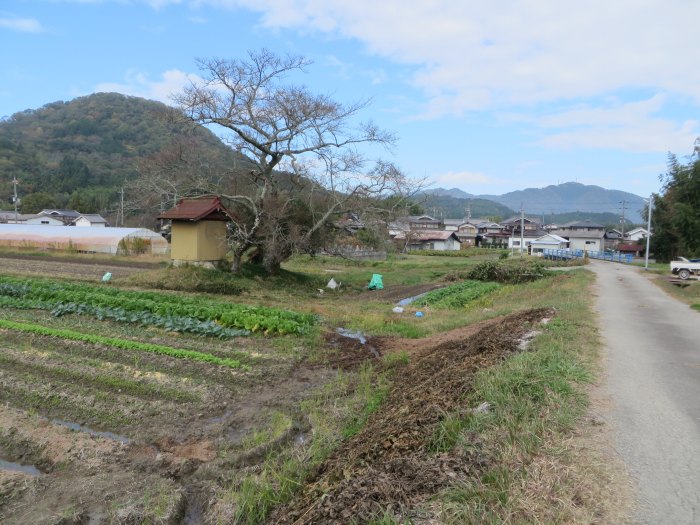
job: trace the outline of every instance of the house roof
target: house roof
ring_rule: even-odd
[[[107,221],[101,215],[97,214],[81,214],[74,222],[81,218],[83,218],[89,222],[93,224],[105,223],[106,225]]]
[[[501,222],[501,225],[520,224],[521,218],[520,216],[515,216]],[[534,224],[541,224],[541,222],[537,219],[532,218],[524,217],[523,222]]]
[[[563,243],[568,243],[569,241],[555,234],[548,233],[550,234],[543,235],[535,240],[531,241],[531,243],[544,244],[548,244],[557,245]]]
[[[566,224],[562,227],[566,229],[577,228],[589,228],[604,229],[605,227],[604,225],[590,222],[590,220],[583,221],[573,221]]]
[[[413,241],[419,241],[421,242],[435,240],[441,240],[443,241],[453,237],[458,240],[459,240],[454,231],[435,230],[431,231],[423,231],[417,232],[415,231],[410,234],[410,239]],[[402,232],[395,237],[401,239],[406,237],[406,233]]]
[[[230,213],[223,205],[218,197],[204,197],[200,198],[182,198],[175,207],[162,214],[157,217],[159,219],[182,220],[186,220],[195,222],[201,220],[228,220]]]
[[[627,232],[627,234],[628,236],[636,233],[642,233],[647,234],[648,232],[646,228],[641,227],[637,227]]]
[[[603,230],[585,231],[565,229],[555,230],[556,231],[550,232],[559,236],[569,238],[589,238],[602,239],[606,233]]]
[[[80,216],[80,213],[74,210],[64,209],[45,209],[38,213],[41,215],[47,215],[64,217],[69,218],[76,218]]]

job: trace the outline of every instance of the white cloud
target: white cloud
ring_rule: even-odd
[[[412,81],[427,93],[431,101],[424,117],[459,114],[466,111],[590,97],[625,88],[648,88],[684,94],[700,102],[700,69],[692,67],[700,57],[700,48],[695,42],[696,22],[700,15],[700,3],[681,0],[590,0],[586,2],[563,2],[559,0],[504,0],[497,3],[478,0],[416,0],[407,5],[404,0],[356,0],[352,2],[324,0],[196,0],[195,4],[234,8],[244,7],[262,14],[262,24],[268,27],[320,32],[359,40],[372,53],[396,62],[412,65],[418,68]]]
[[[104,83],[98,84],[95,88],[94,92],[114,92],[156,100],[166,103],[172,103],[171,96],[179,92],[192,81],[202,80],[195,75],[188,74],[179,70],[173,69],[164,72],[160,80],[150,80],[145,74],[135,71],[131,71],[127,72],[124,83]]]
[[[4,17],[0,17],[0,28],[8,29],[22,32],[35,33],[39,33],[45,31],[39,21],[33,18],[23,18],[2,16]]]
[[[520,120],[528,121],[543,130],[545,134],[537,143],[547,147],[569,149],[578,148],[617,149],[630,152],[649,152],[686,151],[700,133],[700,123],[696,120],[689,119],[679,122],[660,116],[666,96],[658,94],[646,100],[623,103],[618,102],[599,106],[583,105],[557,113],[541,116],[524,117],[520,115]]]

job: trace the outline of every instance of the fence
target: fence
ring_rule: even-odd
[[[633,261],[633,254],[625,254],[618,252],[591,251],[577,250],[544,249],[542,254],[546,258],[556,260],[570,260],[580,258],[582,258],[587,255],[591,259],[605,260],[614,262],[629,263]]]

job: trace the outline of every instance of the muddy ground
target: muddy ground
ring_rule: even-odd
[[[446,413],[474,408],[460,406],[476,371],[499,362],[513,354],[536,323],[554,313],[538,310],[496,319],[422,339],[371,338],[364,343],[332,331],[326,334],[322,360],[308,355],[302,344],[278,348],[265,338],[247,338],[223,342],[138,328],[138,340],[206,351],[243,360],[251,369],[235,370],[148,354],[134,355],[108,348],[0,330],[0,461],[0,524],[56,525],[121,523],[205,524],[218,522],[215,497],[230,486],[237,472],[258,470],[268,453],[279,447],[295,447],[303,458],[315,431],[299,408],[301,402],[342,373],[347,375],[369,361],[381,369],[385,355],[403,351],[410,357],[407,365],[397,368],[393,389],[362,430],[317,468],[297,499],[273,512],[268,522],[272,523],[363,523],[387,510],[399,519],[424,520],[425,500],[444,486],[475,475],[489,463],[475,439],[469,452],[430,453],[430,442],[441,419]],[[78,318],[52,318],[48,313],[13,312],[13,318],[58,327],[69,326],[87,332],[124,337],[123,326]],[[429,290],[436,286],[398,287],[372,297],[391,302]],[[272,413],[282,414],[288,423],[284,430],[254,442],[251,438],[268,427]],[[51,275],[85,275],[85,265],[51,262]],[[17,273],[49,271],[46,267],[5,259],[2,264],[18,263]]]

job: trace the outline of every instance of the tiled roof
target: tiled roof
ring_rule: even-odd
[[[223,205],[218,197],[206,197],[202,198],[182,198],[175,207],[156,218],[161,219],[199,221],[204,219],[209,220],[228,220],[229,213]]]

